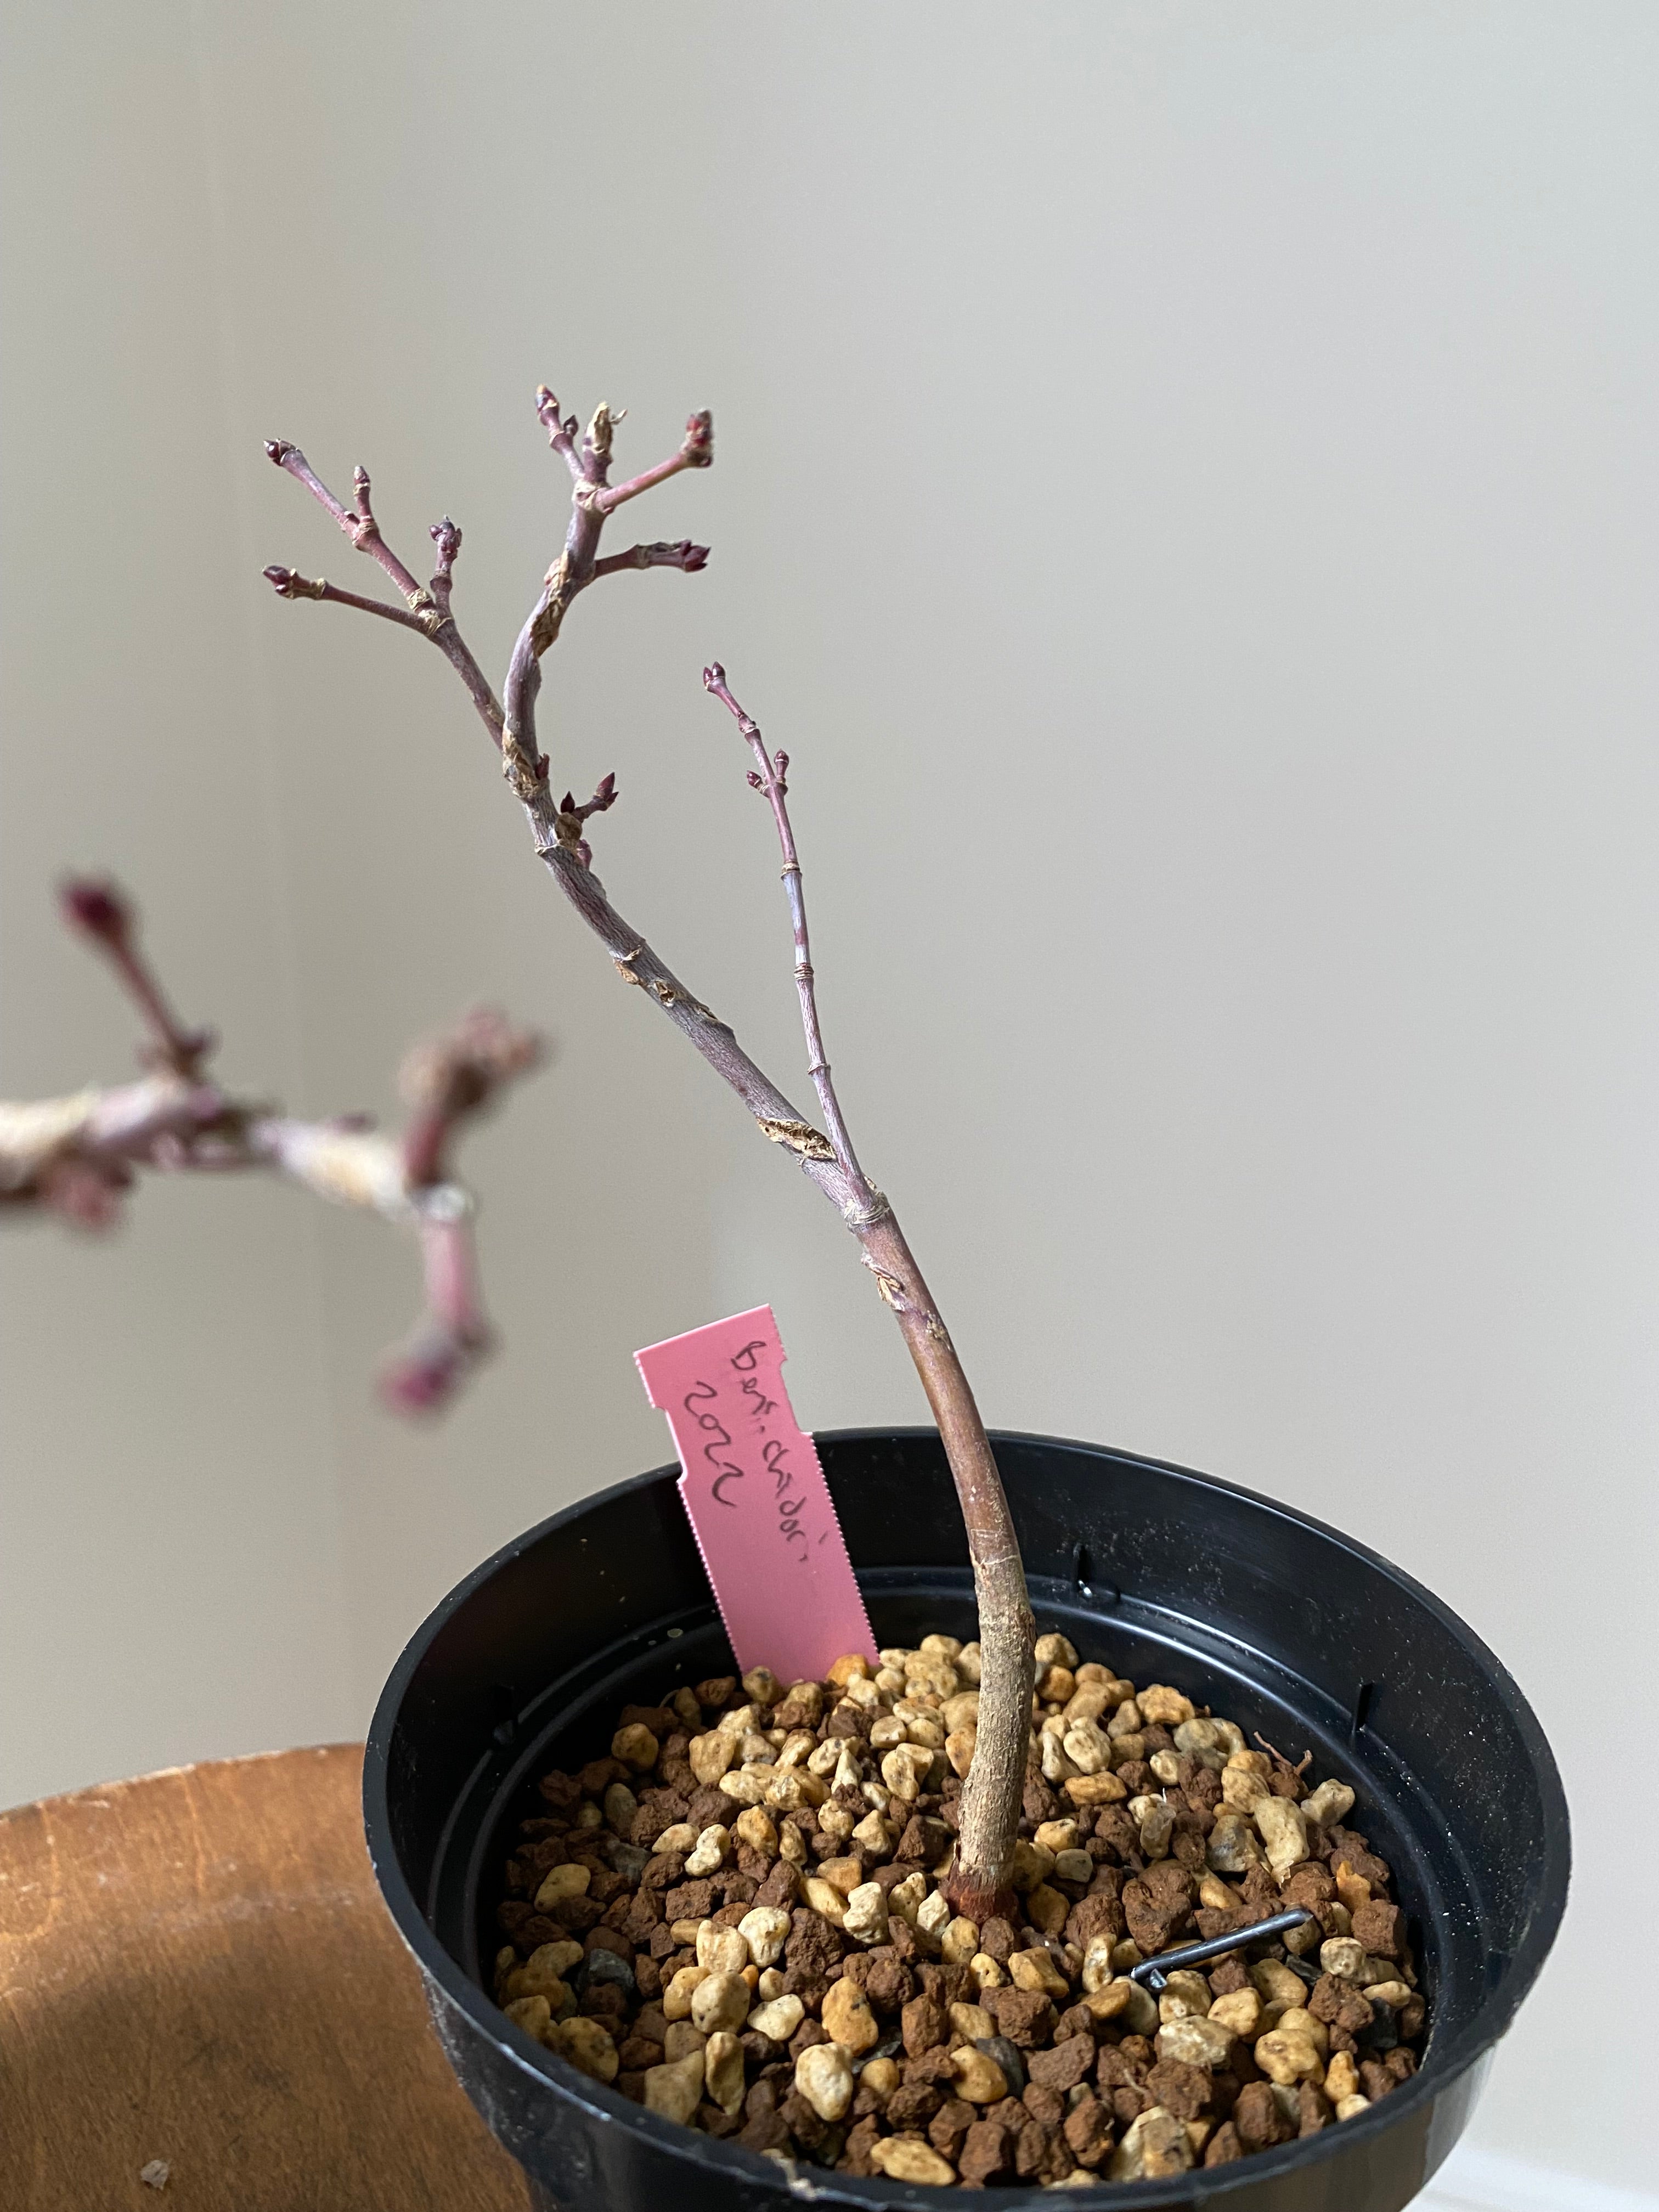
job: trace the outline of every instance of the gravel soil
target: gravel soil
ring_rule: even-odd
[[[661,1705],[623,1707],[608,1753],[575,1772],[550,1771],[505,1871],[494,1995],[510,2017],[568,2063],[666,2117],[758,2152],[851,2172],[934,2185],[1077,2186],[1159,2177],[1236,2160],[1352,2118],[1411,2076],[1425,2029],[1425,2005],[1389,1868],[1352,1826],[1353,1789],[1309,1771],[1167,1684],[1135,1685],[1053,1633],[1042,1638],[1012,1911],[981,1927],[953,1914],[940,1889],[974,1743],[980,1654],[949,1635],[837,1661],[823,1682],[782,1685],[765,1668],[676,1688]],[[1172,1977],[1156,1999],[1127,1977],[1135,1964],[1199,1937],[1240,1931],[1295,1904],[1314,1917],[1292,1933]]]

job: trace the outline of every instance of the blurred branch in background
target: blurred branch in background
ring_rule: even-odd
[[[379,1132],[362,1115],[308,1121],[228,1094],[205,1070],[218,1040],[211,1030],[186,1029],[177,1018],[140,945],[134,907],[115,884],[72,878],[60,894],[64,921],[106,957],[143,1017],[148,1035],[138,1057],[146,1073],[132,1082],[40,1101],[0,1102],[0,1209],[49,1212],[82,1230],[112,1228],[142,1168],[163,1172],[275,1170],[332,1201],[363,1208],[415,1231],[422,1251],[424,1308],[407,1341],[386,1360],[380,1382],[386,1403],[406,1414],[436,1410],[489,1349],[492,1340],[478,1290],[471,1194],[452,1176],[450,1157],[457,1135],[510,1081],[538,1064],[542,1042],[489,1009],[473,1012],[450,1034],[412,1052],[401,1073],[409,1115],[401,1133]]]

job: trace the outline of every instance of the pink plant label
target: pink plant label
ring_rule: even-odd
[[[785,1356],[772,1310],[763,1306],[643,1349],[635,1355],[650,1402],[666,1415],[684,1471],[679,1487],[740,1669],[768,1665],[783,1683],[823,1677],[836,1657],[852,1651],[874,1655],[875,1642],[814,1443],[796,1421],[781,1376]]]

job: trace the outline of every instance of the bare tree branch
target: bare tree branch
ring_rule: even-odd
[[[212,1030],[185,1029],[174,1015],[138,942],[134,910],[119,886],[109,879],[71,878],[60,888],[60,910],[66,922],[95,945],[109,961],[151,1032],[150,1057],[180,1077],[191,1077],[216,1042]]]
[[[621,506],[688,468],[703,468],[713,465],[712,416],[706,410],[693,414],[687,422],[685,435],[678,453],[618,486],[604,485],[586,494],[585,504],[602,520]],[[607,436],[603,456],[608,461],[610,447]]]
[[[477,1292],[471,1194],[450,1176],[449,1153],[461,1129],[542,1056],[538,1041],[490,1011],[474,1012],[453,1034],[410,1054],[402,1078],[410,1117],[400,1134],[379,1133],[361,1116],[320,1122],[289,1118],[231,1096],[201,1072],[214,1036],[179,1024],[140,946],[132,906],[113,884],[87,879],[67,883],[60,898],[66,920],[103,952],[139,1009],[150,1036],[143,1054],[155,1071],[137,1082],[48,1100],[0,1103],[0,1206],[50,1212],[84,1229],[112,1227],[140,1168],[162,1172],[274,1170],[335,1202],[362,1207],[415,1231],[421,1243],[426,1308],[408,1345],[386,1364],[380,1384],[388,1402],[406,1413],[436,1409],[489,1348],[490,1334]]]
[[[769,802],[784,861],[781,873],[795,949],[794,971],[811,1073],[836,1161],[857,1196],[865,1228],[851,1221],[883,1294],[895,1308],[946,1445],[969,1531],[979,1607],[982,1668],[975,1748],[964,1787],[963,1816],[950,1890],[958,1910],[981,1924],[1001,1891],[1004,1875],[992,1838],[1003,1832],[1011,1849],[1024,1775],[1030,1723],[1033,1626],[1018,1548],[1000,1479],[969,1387],[940,1316],[887,1202],[860,1166],[835,1089],[818,1016],[800,863],[787,806],[787,754],[769,754],[759,727],[732,694],[717,662],[703,671],[704,687],[730,710],[757,764],[746,779]]]
[[[459,556],[462,542],[462,532],[447,514],[439,524],[431,526],[429,532],[435,547],[436,567],[428,588],[435,603],[445,617],[450,617],[454,563]]]
[[[431,532],[438,545],[438,574],[431,589],[422,586],[387,545],[372,510],[370,479],[361,465],[354,471],[354,506],[349,511],[314,472],[301,451],[288,441],[267,440],[264,451],[275,465],[300,482],[326,510],[357,550],[374,560],[403,595],[408,612],[339,591],[324,582],[311,584],[286,568],[271,566],[264,571],[280,597],[328,599],[385,616],[422,632],[442,651],[461,678],[477,709],[499,744],[503,720],[501,708],[480,665],[462,637],[449,607],[450,582],[461,533],[447,518]]]
[[[782,751],[769,757],[758,726],[735,699],[727,685],[724,669],[716,662],[703,671],[704,688],[727,707],[759,765],[747,775],[750,785],[767,797],[775,819],[783,857],[782,880],[790,915],[796,956],[794,970],[808,1054],[809,1066],[835,1156],[850,1182],[862,1189],[867,1207],[878,1194],[860,1168],[834,1087],[819,1024],[800,866],[787,805],[788,756]]]
[[[430,635],[418,616],[407,610],[337,587],[325,579],[308,579],[287,568],[271,564],[263,572],[280,598],[293,599],[305,599],[348,606],[374,615],[426,635]]]
[[[709,549],[684,539],[675,543],[659,541],[635,545],[625,552],[596,560],[593,570],[594,580],[634,568],[669,568],[692,574],[706,566]]]
[[[617,414],[601,404],[577,447],[577,417],[562,416],[556,396],[544,385],[537,392],[537,415],[573,476],[572,507],[563,546],[514,645],[498,715],[483,714],[507,781],[526,810],[537,852],[625,978],[653,1001],[737,1095],[766,1137],[785,1148],[842,1214],[900,1327],[928,1398],[957,1485],[974,1566],[983,1659],[977,1744],[964,1789],[963,1818],[948,1889],[957,1911],[981,1923],[1010,1902],[1009,1873],[1029,1751],[1034,1630],[1012,1516],[977,1407],[941,1316],[886,1199],[859,1167],[835,1094],[819,1030],[799,871],[785,803],[784,763],[768,757],[757,732],[712,668],[705,680],[737,716],[758,763],[756,781],[771,802],[782,843],[809,1064],[830,1134],[816,1128],[740,1048],[732,1030],[690,991],[612,906],[594,872],[584,823],[615,799],[614,779],[607,777],[586,807],[554,801],[535,722],[543,656],[557,638],[573,602],[599,574],[658,565],[701,568],[704,549],[647,547],[600,561],[600,532],[611,511],[685,469],[707,467],[713,459],[711,417],[694,413],[677,455],[617,487],[608,482]],[[372,523],[363,496],[349,514],[284,447],[271,455],[309,487],[356,542]]]
[[[538,416],[548,432],[550,446],[565,459],[573,478],[580,479],[583,473],[582,464],[574,442],[579,425],[576,416],[561,417],[559,402],[548,386],[538,387],[537,398]]]

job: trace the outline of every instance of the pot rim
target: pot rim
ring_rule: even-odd
[[[1046,1446],[1150,1468],[1203,1490],[1227,1492],[1340,1547],[1430,1611],[1483,1666],[1524,1744],[1538,1783],[1544,1832],[1540,1886],[1523,1933],[1484,2010],[1443,2050],[1431,2049],[1425,2066],[1365,2114],[1216,2169],[1198,2168],[1166,2180],[1109,2183],[1067,2193],[1087,2202],[1133,2187],[1135,2203],[1154,2208],[1211,2201],[1334,2154],[1335,2148],[1383,2137],[1412,2112],[1429,2108],[1500,2040],[1537,1977],[1559,1926],[1571,1876],[1571,1828],[1565,1793],[1551,1747],[1519,1685],[1483,1640],[1435,1594],[1380,1553],[1323,1521],[1240,1485],[1133,1451],[1027,1431],[990,1430],[991,1444]],[[369,1857],[388,1912],[424,1975],[520,2072],[550,2083],[598,2121],[640,2129],[661,2148],[718,2176],[738,2169],[813,2202],[878,2205],[938,2202],[941,2189],[783,2163],[667,2120],[579,2072],[511,2022],[439,1941],[402,1870],[392,1835],[387,1789],[392,1742],[402,1700],[434,1640],[480,1587],[517,1557],[595,1508],[681,1473],[670,1463],[587,1493],[504,1544],[440,1600],[404,1648],[378,1699],[365,1744],[362,1807]],[[937,1430],[923,1425],[871,1425],[816,1431],[819,1443],[937,1439]],[[997,2192],[1010,2208],[1048,2198],[1046,2190],[1008,2185]]]

